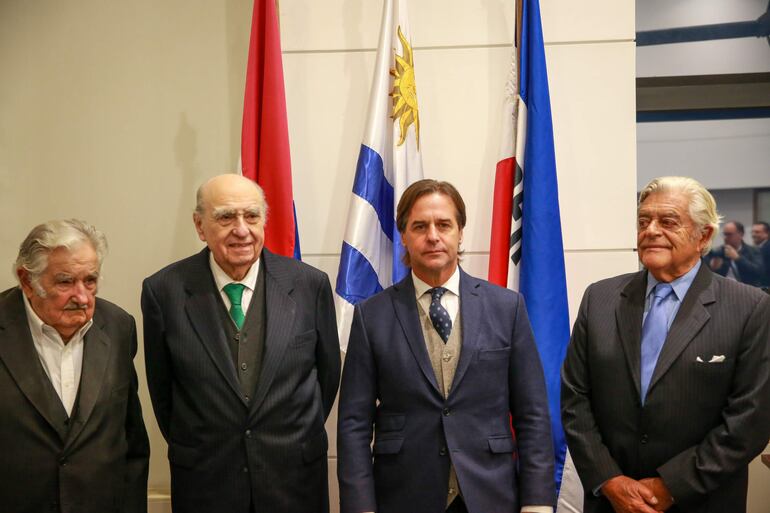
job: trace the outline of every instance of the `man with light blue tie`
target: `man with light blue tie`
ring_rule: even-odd
[[[684,177],[657,177],[641,191],[638,207],[637,248],[644,270],[595,283],[585,291],[562,372],[562,416],[568,445],[585,490],[584,513],[613,512],[669,512],[745,511],[749,463],[765,446],[770,435],[770,298],[756,289],[713,274],[700,260],[708,252],[720,221],[713,197],[697,181]]]

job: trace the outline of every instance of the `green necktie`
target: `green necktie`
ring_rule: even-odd
[[[245,285],[238,283],[231,283],[223,287],[223,290],[230,300],[231,306],[229,312],[232,318],[239,330],[241,329],[244,323],[245,315],[241,306],[242,295],[245,288]]]

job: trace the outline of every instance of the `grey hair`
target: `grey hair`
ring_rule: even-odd
[[[20,245],[18,256],[13,266],[14,273],[19,281],[18,270],[23,268],[28,272],[32,286],[39,290],[38,281],[48,266],[48,258],[51,252],[58,248],[66,248],[71,252],[85,243],[89,243],[96,252],[99,270],[108,248],[106,238],[104,234],[91,225],[83,221],[75,219],[66,220],[52,220],[34,227]]]
[[[718,213],[715,200],[711,193],[699,182],[689,177],[679,176],[667,176],[655,178],[642,189],[639,197],[638,208],[648,196],[654,193],[670,193],[674,192],[685,193],[688,197],[689,214],[699,233],[703,233],[707,227],[712,227],[711,236],[702,251],[703,256],[707,254],[711,249],[713,241],[717,235],[722,217]]]
[[[204,215],[205,211],[204,191],[211,180],[208,180],[199,186],[196,192],[196,204],[194,212],[200,216]],[[257,182],[244,177],[244,179],[249,181],[255,188],[259,196],[263,211],[262,214],[265,225],[267,223],[268,207],[263,189],[259,185]]]

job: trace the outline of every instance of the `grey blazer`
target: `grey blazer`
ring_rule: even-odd
[[[209,267],[209,249],[168,266],[144,281],[142,295],[145,353],[148,382],[156,419],[167,441],[171,475],[172,505],[174,512],[248,513],[252,499],[259,511],[290,513],[328,512],[327,441],[324,423],[334,403],[339,381],[341,363],[331,287],[326,274],[298,261],[262,251],[260,265],[264,266],[267,324],[260,377],[254,396],[247,401],[241,390],[218,310],[224,307]]]
[[[718,276],[702,265],[672,325],[654,371],[645,405],[640,402],[640,340],[647,271],[616,277],[593,284],[585,291],[562,372],[562,416],[568,444],[586,492],[584,512],[612,512],[609,500],[590,493],[611,477],[623,474],[636,479],[661,476],[676,500],[672,512],[739,512],[745,510],[749,463],[765,446],[770,436],[770,297],[756,289]]]
[[[82,370],[78,398],[70,419],[42,366],[30,333],[21,290],[17,287],[0,293],[0,510],[15,513],[67,512],[78,513],[101,513],[108,512],[141,513],[147,511],[147,486],[149,446],[137,393],[137,379],[132,360],[136,351],[136,331],[134,318],[115,305],[97,297],[92,326],[85,336]]]

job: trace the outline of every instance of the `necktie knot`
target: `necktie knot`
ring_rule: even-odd
[[[674,292],[671,284],[667,283],[658,283],[655,287],[653,293],[654,297],[660,301],[665,299]]]
[[[440,301],[442,297],[447,291],[447,289],[443,287],[438,287],[427,290],[431,295],[431,302],[429,310],[429,316],[432,323],[437,332],[444,342],[446,343],[451,332],[452,322],[446,309],[442,306]]]
[[[241,305],[243,290],[245,289],[245,285],[238,283],[231,283],[224,286],[223,289],[225,293],[230,301],[232,305]]]
[[[432,301],[440,301],[444,294],[446,293],[447,289],[443,287],[436,287],[429,290],[429,291],[431,295]]]

